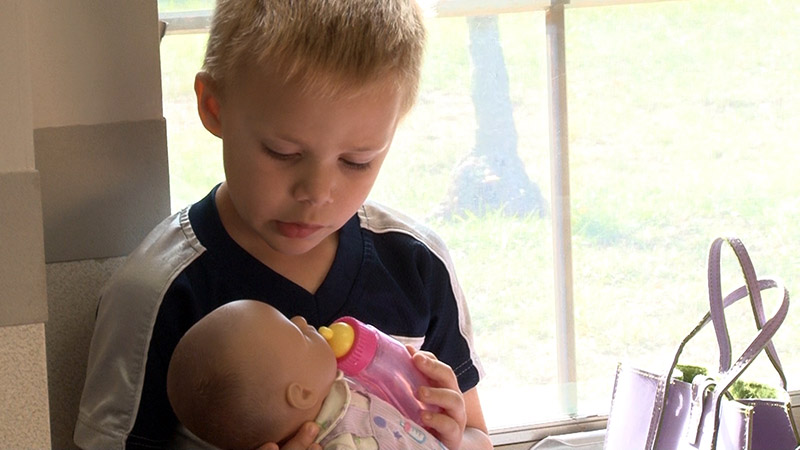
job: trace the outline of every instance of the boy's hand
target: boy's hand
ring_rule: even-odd
[[[319,428],[317,424],[313,422],[307,422],[301,427],[295,435],[281,447],[274,443],[266,443],[257,450],[323,450],[319,443],[313,443],[319,431]]]
[[[424,351],[415,351],[413,347],[407,346],[416,367],[431,380],[432,386],[419,388],[418,397],[422,402],[440,407],[443,410],[439,413],[423,412],[422,417],[423,425],[432,430],[439,440],[449,449],[460,449],[466,425],[467,417],[464,398],[459,388],[456,377],[451,367],[437,359],[432,353]]]

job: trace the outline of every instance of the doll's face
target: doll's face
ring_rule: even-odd
[[[331,348],[323,336],[321,336],[315,328],[309,325],[303,317],[298,316],[288,319],[276,310],[277,314],[271,321],[271,328],[268,332],[272,355],[288,363],[284,365],[284,373],[291,374],[290,378],[298,380],[308,376],[308,371],[318,373],[321,380],[332,380],[336,373],[336,360]]]
[[[312,390],[323,400],[336,376],[337,369],[335,355],[326,340],[300,316],[289,319],[273,307],[262,303],[250,304],[253,314],[250,328],[245,331],[253,337],[249,340],[258,353],[254,356],[253,367],[256,376],[263,378],[262,383],[272,383],[276,386],[284,386],[290,383],[298,383]]]
[[[289,319],[272,306],[256,301],[235,302],[244,309],[243,318],[229,324],[233,329],[232,334],[238,335],[238,344],[233,346],[235,355],[229,362],[229,367],[242,375],[245,390],[251,398],[260,398],[255,403],[262,409],[261,414],[280,419],[267,428],[275,434],[265,441],[274,442],[291,435],[305,422],[315,418],[337,375],[336,358],[327,341],[300,316]]]

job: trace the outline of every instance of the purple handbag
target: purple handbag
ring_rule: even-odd
[[[785,393],[786,381],[780,361],[771,339],[786,318],[789,302],[788,293],[781,283],[772,279],[758,280],[749,257],[742,243],[736,238],[719,238],[712,243],[708,266],[710,310],[699,323],[681,342],[666,374],[655,374],[633,368],[622,364],[618,365],[608,422],[604,448],[608,450],[674,450],[693,449],[726,450],[795,450],[800,442],[800,436],[792,417],[788,400],[762,399],[733,400],[728,390],[761,351],[765,350],[779,376]],[[716,378],[698,374],[690,384],[673,377],[682,349],[709,321],[713,323],[720,351],[720,369]],[[738,360],[732,366],[730,340],[724,314],[724,308],[745,297],[749,297],[759,332]],[[732,247],[744,273],[745,284],[722,299],[720,277],[720,251],[725,241]],[[766,322],[760,292],[774,287],[783,291],[783,299],[777,313]]]

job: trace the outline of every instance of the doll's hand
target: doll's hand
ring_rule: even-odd
[[[467,419],[465,402],[454,373],[451,367],[437,359],[432,353],[424,351],[416,351],[409,346],[415,366],[431,380],[432,386],[419,388],[418,396],[421,401],[427,404],[438,406],[443,410],[439,413],[433,413],[425,410],[422,415],[423,425],[432,430],[438,439],[449,449],[459,449],[463,438]]]
[[[274,443],[266,443],[257,450],[323,450],[319,443],[313,443],[319,431],[319,426],[312,422],[306,422],[295,435],[281,447]]]

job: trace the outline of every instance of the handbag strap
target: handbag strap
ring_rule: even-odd
[[[715,407],[715,418],[718,416],[722,398],[731,386],[767,345],[784,321],[788,312],[789,302],[788,290],[781,283],[774,279],[757,280],[754,286],[743,286],[736,290],[721,301],[723,308],[727,307],[744,297],[747,292],[758,291],[773,288],[783,289],[784,294],[782,302],[778,310],[772,318],[764,323],[754,339],[737,361],[729,370],[723,372],[712,393]],[[659,405],[656,409],[659,415],[658,420],[659,426],[655,428],[660,432],[661,428],[660,423],[663,418],[661,414],[669,394],[669,387],[680,356],[687,343],[701,331],[703,327],[711,321],[711,312],[709,311],[688,335],[681,342],[676,352],[671,365],[664,380],[663,395],[658,396]],[[717,426],[715,426],[714,436],[712,442],[716,442],[716,432]],[[654,437],[656,442],[658,441],[657,433]],[[779,369],[781,376],[783,371]]]
[[[770,342],[772,338],[785,319],[788,312],[789,302],[789,298],[788,291],[783,287],[784,295],[781,305],[773,318],[764,323],[756,337],[737,361],[731,366],[729,370],[721,374],[720,380],[712,392],[712,398],[714,402],[715,422],[712,443],[716,443],[719,426],[719,420],[722,398],[728,391],[733,384],[759,354]],[[786,380],[779,365],[775,367],[784,380]],[[776,287],[781,286],[776,283]]]
[[[771,279],[758,280],[756,287],[759,291],[772,288],[780,288],[785,292],[781,305],[775,315],[768,321],[764,325],[734,366],[734,367],[722,373],[732,372],[735,368],[744,370],[768,343],[786,317],[789,301],[788,291],[777,280]],[[686,335],[679,345],[667,374],[667,383],[672,379],[672,375],[677,365],[684,348],[689,341],[701,331],[703,327],[711,321],[711,313],[707,312],[701,320],[690,333]],[[749,290],[743,285],[726,297],[722,303],[725,308],[742,299]],[[741,368],[743,362],[747,363]],[[770,327],[766,328],[769,323]]]
[[[764,283],[769,287],[782,288],[784,295],[780,306],[774,316],[765,323],[751,343],[736,362],[726,371],[722,372],[715,391],[720,392],[727,391],[730,387],[742,373],[753,361],[758,355],[763,350],[768,346],[772,338],[787,316],[789,304],[789,295],[787,290],[778,282],[774,280],[759,280],[759,287]],[[783,375],[783,371],[779,369],[780,375]]]
[[[742,270],[745,280],[745,286],[738,289],[746,289],[745,294],[749,294],[750,302],[757,329],[761,329],[766,321],[761,293],[761,289],[757,287],[758,282],[753,264],[743,243],[735,237],[716,238],[709,251],[708,270],[709,298],[711,315],[720,352],[720,374],[730,370],[731,360],[731,344],[724,312],[724,303],[721,293],[720,261],[722,244],[727,242],[734,252]],[[766,352],[773,366],[779,374],[782,388],[786,389],[787,383],[779,357],[773,343],[769,341],[765,347]]]

